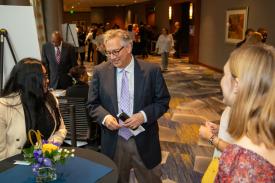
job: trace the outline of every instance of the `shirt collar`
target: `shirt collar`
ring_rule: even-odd
[[[117,68],[117,70],[119,73],[124,70],[128,72],[129,73],[131,73],[133,71],[134,65],[134,58],[135,57],[131,56],[131,60],[129,64],[124,68]]]
[[[55,48],[59,48],[61,50],[63,42],[62,44],[62,40],[60,44],[58,47],[54,46]]]

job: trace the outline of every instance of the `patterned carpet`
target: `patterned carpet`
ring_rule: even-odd
[[[179,183],[200,182],[202,174],[210,159],[213,153],[214,148],[199,139],[198,134],[199,126],[207,120],[219,123],[218,122],[221,114],[224,108],[222,101],[221,89],[219,84],[222,74],[213,71],[202,66],[188,64],[188,59],[174,59],[170,58],[169,61],[168,71],[163,74],[165,79],[171,96],[170,107],[169,111],[164,116],[159,119],[161,148],[162,150],[162,179],[164,183],[171,183],[175,182]],[[148,61],[160,64],[160,57],[156,56],[151,56],[145,60]],[[92,75],[92,64],[87,63],[88,70]],[[135,182],[133,179],[131,182]]]

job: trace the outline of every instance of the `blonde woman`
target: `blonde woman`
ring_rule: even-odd
[[[275,52],[273,48],[261,45],[255,46],[248,46],[237,49],[232,53],[225,67],[224,78],[228,78],[221,83],[223,94],[227,94],[232,96],[234,101],[231,111],[228,127],[229,134],[235,139],[235,143],[226,147],[220,159],[218,173],[214,182],[275,182],[275,95]]]

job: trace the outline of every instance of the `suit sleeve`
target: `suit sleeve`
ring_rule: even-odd
[[[169,108],[170,95],[167,88],[165,81],[162,75],[161,71],[159,67],[158,67],[154,69],[154,74],[152,74],[153,80],[154,81],[152,85],[153,94],[152,103],[148,105],[142,109],[145,113],[147,117],[147,123],[153,123],[157,121]]]
[[[89,114],[93,120],[95,120],[98,124],[102,126],[102,122],[105,116],[109,114],[110,114],[106,109],[102,107],[101,103],[100,94],[100,82],[99,73],[96,68],[95,68],[92,81],[91,82],[89,90],[87,106]]]

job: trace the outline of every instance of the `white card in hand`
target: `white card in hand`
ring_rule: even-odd
[[[30,165],[32,163],[25,161],[16,160],[14,163],[14,164],[21,165]]]
[[[146,130],[140,125],[137,129],[133,130],[129,128],[129,129],[134,136],[136,136],[140,133]]]

